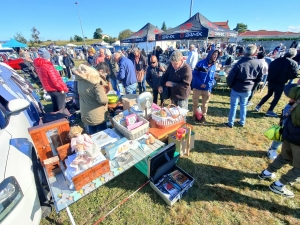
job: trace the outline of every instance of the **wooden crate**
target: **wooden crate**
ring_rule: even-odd
[[[73,177],[72,180],[74,184],[76,190],[79,190],[85,185],[93,180],[110,171],[110,165],[108,160],[106,160],[102,162]],[[69,155],[74,154],[71,150],[70,143],[64,145],[57,148],[59,159],[63,162],[63,166],[66,168],[64,161],[67,157]]]
[[[54,139],[51,141],[54,142],[55,147],[57,147],[70,143],[70,140],[68,134],[70,129],[68,120],[64,119],[60,119],[60,120],[55,121],[37,126],[29,128],[28,131],[31,136],[37,152],[39,158],[42,164],[43,164],[44,160],[45,160],[54,156],[50,143],[47,136],[47,132],[54,130],[57,130],[57,135],[53,137],[49,137]]]
[[[59,160],[64,163],[62,166],[66,167],[64,161],[68,155],[74,154],[72,153],[70,146],[69,132],[70,128],[69,123],[65,118],[55,121],[27,129],[32,138],[34,144],[37,151],[38,156],[42,164],[45,168],[49,177],[53,176],[56,173],[60,172],[59,167]],[[106,160],[92,167],[72,178],[74,185],[76,190],[78,190],[88,183],[106,173],[110,171],[110,165],[108,160]],[[47,137],[47,132],[57,129],[57,135],[51,138],[52,143],[55,142],[54,147],[55,149],[53,150],[49,141],[49,137]],[[58,157],[53,155],[53,151],[57,152]]]

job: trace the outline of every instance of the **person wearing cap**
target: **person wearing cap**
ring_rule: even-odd
[[[259,112],[263,104],[274,94],[274,98],[271,103],[270,106],[265,115],[271,117],[275,117],[279,116],[275,113],[273,111],[281,97],[285,84],[290,80],[292,80],[297,77],[298,70],[298,66],[297,62],[292,59],[296,54],[296,49],[290,48],[287,53],[285,53],[284,57],[278,58],[271,62],[269,66],[267,79],[268,83],[268,92],[260,101],[254,109]]]
[[[193,77],[191,87],[192,85],[193,91],[193,118],[195,121],[197,120],[196,115],[197,110],[200,96],[202,97],[202,111],[203,115],[200,121],[200,123],[205,123],[206,121],[207,113],[208,109],[208,105],[210,98],[213,86],[215,73],[216,71],[216,62],[220,54],[219,50],[215,49],[214,50],[214,45],[212,49],[208,54],[207,57],[198,62],[195,66],[195,68],[192,73]]]
[[[110,83],[114,91],[116,91],[118,94],[119,90],[117,81],[117,77],[116,76],[119,70],[119,67],[117,63],[115,62],[111,52],[109,49],[105,49],[105,62],[109,65],[110,71],[110,73],[108,75],[108,80]]]
[[[44,89],[45,89],[50,96],[52,102],[53,112],[61,111],[65,108],[65,104],[66,92],[68,92],[68,89],[65,83],[63,82],[59,73],[54,67],[52,63],[50,61],[50,52],[43,48],[40,48],[38,51],[40,58],[36,58],[34,61],[34,65],[37,73]]]
[[[198,61],[198,56],[199,58],[197,50],[195,49],[195,45],[191,44],[189,47],[188,59],[187,57],[186,62],[189,66],[190,66],[192,70],[194,69]]]
[[[260,61],[253,57],[255,55],[257,48],[255,45],[251,44],[245,48],[244,55],[233,67],[229,73],[227,77],[227,84],[230,89],[231,87],[230,100],[230,110],[228,118],[228,122],[225,123],[225,126],[229,128],[233,128],[236,116],[236,112],[239,102],[240,104],[240,120],[237,124],[242,127],[245,126],[246,119],[247,107],[248,99],[251,93],[253,86],[257,85],[261,81],[263,73],[262,72],[263,67]]]
[[[175,50],[170,57],[170,64],[165,72],[160,79],[158,90],[159,93],[163,93],[163,88],[169,87],[170,91],[170,97],[172,104],[174,104],[181,107],[181,108],[188,109],[188,100],[190,93],[191,89],[192,73],[191,68],[184,62],[182,53],[178,50]]]
[[[283,127],[282,138],[283,140],[281,152],[271,164],[258,175],[259,179],[264,180],[271,180],[276,178],[276,172],[284,166],[288,164],[292,165],[292,168],[289,169],[287,173],[283,174],[279,179],[272,183],[269,187],[270,190],[275,193],[288,198],[292,198],[295,196],[293,192],[289,190],[286,186],[291,185],[295,182],[299,181],[300,177],[300,112],[300,104],[296,104],[296,106],[291,106],[292,110],[290,116],[287,118]],[[289,84],[284,87],[284,92],[287,97],[296,101],[300,99],[300,84]]]

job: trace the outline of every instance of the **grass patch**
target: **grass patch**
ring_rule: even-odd
[[[295,194],[295,199],[287,199],[273,193],[268,189],[269,181],[261,181],[257,178],[257,174],[268,165],[269,161],[265,153],[271,142],[265,138],[262,133],[274,123],[278,123],[278,119],[265,117],[264,114],[268,108],[270,100],[261,108],[263,112],[259,113],[254,111],[255,104],[248,109],[247,119],[245,128],[236,127],[229,129],[222,125],[227,119],[229,112],[229,90],[222,91],[218,90],[213,92],[208,111],[208,122],[204,125],[196,125],[190,120],[191,112],[186,120],[193,125],[195,133],[195,148],[189,157],[181,157],[177,164],[185,170],[195,178],[195,184],[183,198],[171,208],[167,206],[159,196],[153,191],[149,185],[145,187],[133,197],[104,220],[103,224],[243,224],[300,224],[300,187],[299,183],[290,188]],[[108,212],[148,179],[136,169],[131,169],[70,206],[71,211],[77,224],[92,224]],[[59,215],[54,210],[50,217],[41,221],[41,225],[56,224],[70,224],[66,211],[62,211]],[[288,100],[284,95],[275,109],[275,113],[280,113]],[[263,94],[257,93],[252,100],[257,104],[266,93],[266,89]],[[278,176],[288,171],[291,167],[287,166],[279,171]],[[191,96],[188,109],[192,110]]]

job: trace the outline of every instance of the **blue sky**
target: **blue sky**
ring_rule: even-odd
[[[119,32],[125,29],[138,30],[148,22],[161,28],[163,21],[166,22],[167,27],[174,27],[184,22],[189,18],[190,8],[190,0],[108,0],[79,0],[78,8],[80,13],[85,37],[91,38],[96,28],[100,27],[104,33],[114,37],[118,36]],[[41,40],[68,40],[76,34],[82,36],[80,26],[75,0],[54,0],[50,1],[40,0],[12,0],[10,1],[1,1],[0,26],[0,40],[8,40],[14,36],[17,32],[21,33],[28,41],[31,37],[31,33],[30,29],[34,26],[40,31]],[[254,0],[250,1],[244,0],[193,0],[192,16],[198,11],[212,22],[229,20],[229,25],[231,29],[235,28],[236,24],[240,22],[248,25],[248,29],[253,30],[264,29],[269,30],[288,31],[286,30],[300,32],[300,15],[297,11],[299,8],[300,0],[294,0],[283,1],[279,0]]]

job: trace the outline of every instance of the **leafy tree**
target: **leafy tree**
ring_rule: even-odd
[[[116,41],[118,39],[111,37],[107,38],[109,37],[105,37],[104,40],[106,42],[110,44],[110,45]]]
[[[161,30],[166,31],[167,29],[165,22],[165,20],[162,25]]]
[[[94,33],[93,38],[96,39],[102,39],[102,29],[101,28],[97,28],[95,32]]]
[[[134,32],[129,29],[124,29],[126,30],[121,31],[118,36],[118,39],[121,40],[126,38],[133,34]]]
[[[74,42],[74,41],[73,37],[70,37],[70,42]]]
[[[34,47],[35,45],[35,40],[31,39],[30,38],[29,45],[30,47]]]
[[[82,42],[83,40],[83,38],[77,35],[74,35],[74,40],[77,42]]]
[[[248,28],[246,24],[241,23],[237,23],[237,24],[236,28],[232,29],[238,32],[239,33],[245,32]]]
[[[39,35],[40,35],[40,33],[34,26],[31,30],[32,33],[31,36],[35,43],[41,43]]]
[[[14,35],[14,39],[15,39],[20,42],[26,44],[27,42],[27,41],[24,36],[20,33],[16,33],[15,37]]]

